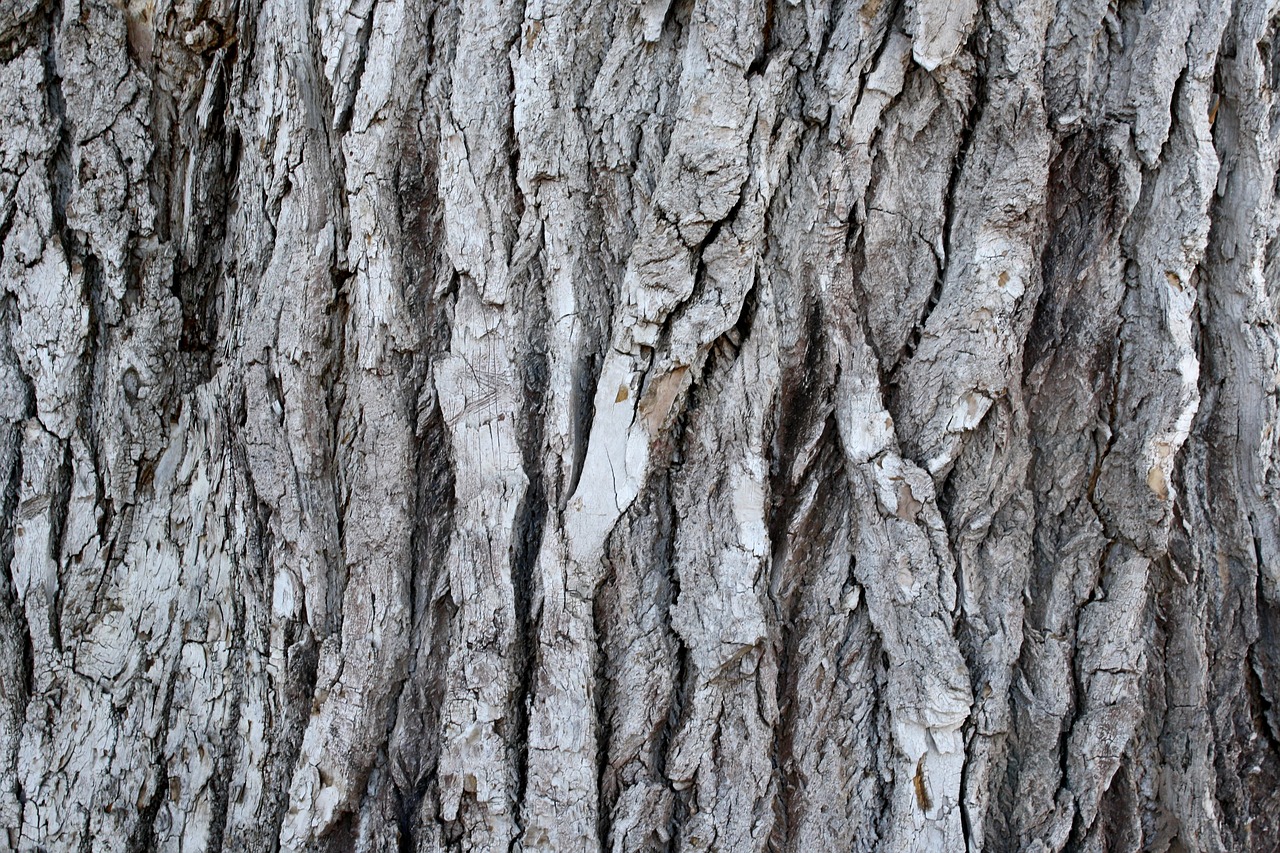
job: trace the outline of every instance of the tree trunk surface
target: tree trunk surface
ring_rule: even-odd
[[[1280,847],[1280,199],[1280,7],[1272,0],[24,0],[0,1],[0,850],[37,851],[1273,851]]]

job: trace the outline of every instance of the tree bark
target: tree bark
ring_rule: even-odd
[[[0,0],[0,849],[63,851],[1061,851],[1271,851],[1280,847],[1280,205],[1280,7],[1272,0],[125,0]]]

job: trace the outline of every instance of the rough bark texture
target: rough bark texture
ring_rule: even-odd
[[[1280,844],[1280,316],[1280,10],[1274,0],[236,0],[0,0],[0,849],[64,851],[842,851],[1275,850]]]

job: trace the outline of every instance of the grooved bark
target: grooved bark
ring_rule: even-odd
[[[1267,0],[207,0],[0,0],[0,850],[629,851],[1273,850],[1280,846],[1280,198],[1280,9]]]

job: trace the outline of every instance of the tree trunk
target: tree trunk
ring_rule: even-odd
[[[61,851],[857,851],[1262,850],[1280,847],[1280,199],[1280,10],[1274,0],[172,0],[0,0],[0,849]]]

